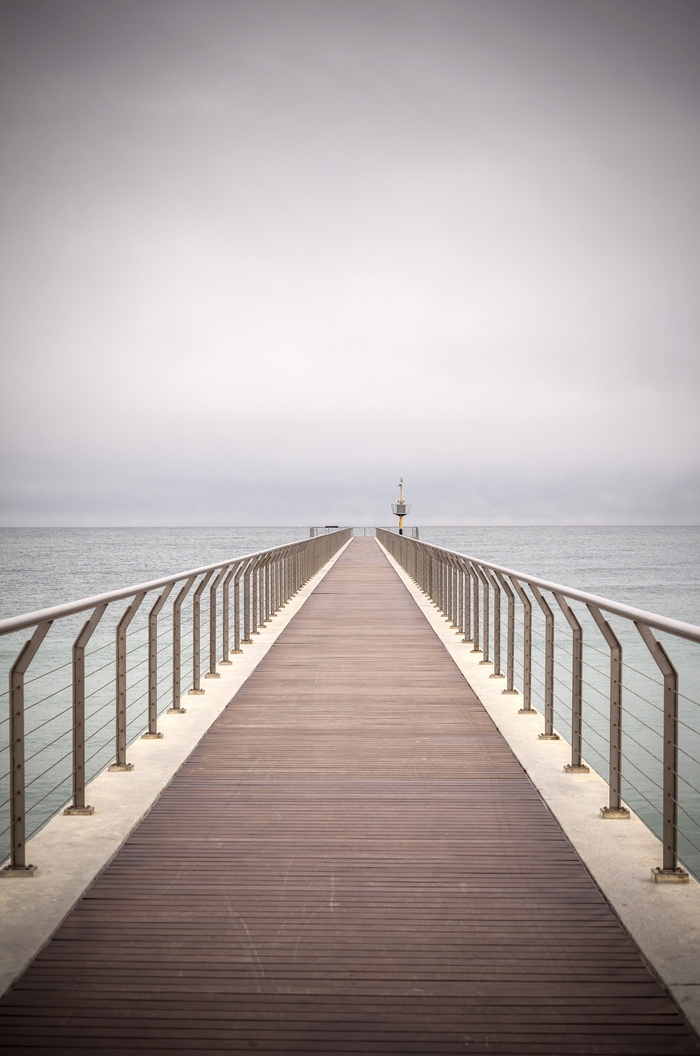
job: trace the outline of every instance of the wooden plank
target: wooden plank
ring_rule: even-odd
[[[356,538],[324,579],[125,845],[0,1006],[0,1035],[6,1053],[232,1052],[589,1054],[699,1054],[697,1039],[637,951],[495,727],[373,540]]]

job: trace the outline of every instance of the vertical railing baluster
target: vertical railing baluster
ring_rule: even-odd
[[[173,628],[172,684],[172,705],[168,713],[184,714],[186,710],[181,705],[181,651],[182,647],[181,634],[181,610],[185,599],[196,579],[196,575],[192,575],[187,580],[176,597],[172,610]]]
[[[0,872],[0,877],[17,877],[32,876],[36,871],[36,866],[26,864],[25,834],[26,830],[26,791],[24,705],[24,676],[50,628],[53,621],[44,621],[37,626],[31,638],[23,646],[10,671],[10,692],[9,707],[11,828],[11,861]]]
[[[499,571],[493,572],[507,597],[507,629],[506,652],[506,688],[501,692],[505,695],[517,695],[518,691],[514,688],[515,664],[515,595],[505,576]]]
[[[237,567],[233,581],[234,611],[234,639],[232,653],[237,654],[242,653],[241,644],[241,624],[242,620],[241,605],[241,581],[244,577],[247,568],[250,563],[250,559],[246,559]]]
[[[217,664],[216,656],[217,652],[217,595],[218,589],[228,570],[228,566],[224,566],[216,576],[210,587],[209,596],[209,665],[208,670],[205,674],[205,679],[213,679],[222,677],[216,670]],[[222,623],[223,621],[223,607],[222,609]]]
[[[221,658],[219,662],[220,665],[231,666],[232,662],[229,658],[230,650],[230,592],[231,582],[240,563],[235,563],[230,566],[227,574],[223,582],[222,591],[222,649]]]
[[[470,560],[469,565],[469,570],[472,582],[473,612],[473,645],[471,653],[478,654],[482,652],[480,645],[480,588],[481,581],[474,565]]]
[[[621,804],[622,754],[622,646],[614,631],[596,606],[587,603],[588,609],[609,647],[610,653],[609,697],[610,706],[609,761],[609,805],[600,809],[603,818],[614,820],[627,820],[630,816],[630,811]]]
[[[158,617],[175,584],[169,584],[165,588],[149,612],[148,637],[148,731],[142,736],[147,739],[159,739],[163,736],[157,731],[158,679],[157,669],[158,643]]]
[[[64,809],[65,815],[91,815],[95,808],[85,803],[85,649],[107,607],[107,602],[95,608],[73,643],[72,654],[72,669],[73,763],[72,767],[73,799],[72,804]]]
[[[117,627],[116,642],[116,697],[115,762],[108,767],[109,771],[118,772],[126,772],[133,770],[133,764],[126,761],[127,736],[127,673],[126,650],[127,629],[141,604],[145,596],[145,592],[140,592],[134,598],[122,617]]]
[[[487,665],[492,663],[489,655],[490,643],[490,603],[489,582],[484,571],[479,565],[475,565],[475,570],[483,588],[482,599],[482,629],[483,657],[479,664]]]
[[[532,604],[523,586],[515,577],[511,576],[510,580],[523,606],[523,708],[518,710],[520,714],[533,715],[537,714],[536,710],[532,708],[531,697],[532,669]]]
[[[536,586],[530,583],[530,588],[545,618],[545,646],[544,705],[544,732],[538,735],[541,740],[559,740],[559,735],[554,732],[554,616],[553,611]]]
[[[588,773],[589,769],[582,761],[582,709],[583,687],[582,666],[583,646],[582,627],[577,617],[561,594],[555,593],[554,595],[572,631],[572,669],[571,673],[572,689],[571,752],[571,763],[563,767],[567,773]]]
[[[193,670],[192,687],[188,690],[188,695],[201,695],[205,692],[201,686],[201,597],[204,589],[214,573],[210,571],[203,576],[193,596],[192,632],[193,636],[193,656],[192,660]]]
[[[487,568],[483,567],[482,571],[488,581],[493,593],[494,602],[493,607],[493,636],[494,640],[493,655],[494,672],[488,677],[495,679],[505,678],[501,671],[501,593],[500,584],[497,577]]]
[[[678,759],[678,673],[663,646],[654,636],[647,625],[635,621],[635,626],[664,678],[663,759],[663,778],[662,839],[663,851],[662,866],[654,868],[652,872],[656,882],[689,883],[689,874],[678,865],[677,851]]]
[[[460,559],[461,567],[461,573],[463,578],[464,616],[464,636],[463,640],[464,644],[472,644],[473,640],[472,631],[471,604],[471,577],[468,563],[464,558]]]

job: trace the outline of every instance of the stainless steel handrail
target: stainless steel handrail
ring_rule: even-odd
[[[217,627],[221,634],[222,664],[229,664],[243,642],[276,612],[351,538],[350,528],[281,545],[257,553],[240,556],[146,582],[0,621],[0,637],[31,628],[32,636],[22,646],[11,667],[9,701],[9,800],[10,864],[0,871],[2,877],[33,875],[35,867],[26,863],[27,779],[25,761],[25,676],[53,624],[85,611],[91,615],[72,643],[71,684],[66,689],[72,692],[72,754],[67,779],[72,777],[73,798],[65,813],[90,814],[95,809],[85,803],[86,763],[86,646],[111,604],[128,601],[125,611],[118,610],[113,680],[114,688],[115,735],[110,770],[129,772],[133,765],[127,761],[128,725],[129,625],[148,595],[160,592],[151,602],[146,627],[147,638],[137,647],[146,653],[137,666],[146,665],[146,698],[145,738],[161,738],[157,728],[158,700],[158,620],[168,598],[172,620],[172,660],[169,702],[173,713],[185,715],[182,705],[182,614],[185,603],[191,607],[192,639],[192,681],[188,694],[204,694],[201,682],[202,636],[207,640],[209,661],[206,678],[215,678]],[[208,619],[202,629],[202,603],[209,604]],[[228,648],[232,609],[234,649]],[[42,727],[53,721],[50,714]],[[38,752],[51,745],[49,740]]]
[[[493,678],[507,678],[505,693],[513,693],[515,672],[515,597],[521,601],[523,629],[523,706],[519,713],[537,715],[531,704],[532,663],[533,659],[532,604],[526,585],[544,621],[543,673],[543,699],[544,731],[538,735],[545,740],[560,739],[554,729],[555,684],[564,681],[555,674],[555,614],[545,595],[550,596],[567,621],[571,644],[571,668],[565,680],[571,689],[571,762],[565,769],[570,773],[588,772],[582,757],[583,672],[583,627],[568,602],[581,604],[593,620],[609,650],[608,694],[609,698],[608,767],[609,804],[600,811],[605,819],[628,819],[629,811],[622,802],[623,751],[623,646],[604,614],[619,617],[635,628],[663,678],[663,727],[656,732],[663,742],[663,758],[654,756],[663,768],[661,805],[663,862],[653,873],[656,881],[686,882],[689,876],[678,864],[678,753],[679,699],[677,671],[664,646],[651,634],[653,630],[696,644],[700,643],[700,627],[666,617],[425,542],[377,528],[378,539],[458,631],[477,654],[483,652],[482,663],[494,664]],[[500,672],[501,642],[501,590],[506,592],[508,615],[506,626],[506,674]],[[491,631],[493,635],[493,660],[488,656]],[[700,829],[700,816],[692,822]]]

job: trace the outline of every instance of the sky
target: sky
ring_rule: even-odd
[[[401,475],[415,524],[700,524],[699,338],[700,6],[696,0],[109,0],[1,0],[0,140],[2,144],[2,349],[0,525],[134,525],[387,524]]]

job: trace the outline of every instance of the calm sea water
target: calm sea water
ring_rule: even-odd
[[[422,527],[421,540],[700,626],[700,527]],[[0,619],[154,579],[310,536],[308,526],[245,528],[120,528],[0,529]],[[34,830],[70,797],[69,781],[63,774],[70,748],[69,649],[83,616],[56,624],[31,671],[49,673],[27,690],[45,698],[35,706],[37,753],[27,766],[36,768]],[[658,833],[661,773],[660,686],[658,674],[632,625],[616,627],[625,644],[625,798]],[[681,704],[682,841],[683,860],[700,876],[700,772],[700,647],[674,640],[668,644],[680,672]],[[607,700],[608,654],[592,626],[586,628],[584,756],[603,776],[607,776],[608,710]],[[0,639],[3,686],[0,691],[0,730],[0,802],[7,799],[7,671],[26,634]],[[556,643],[557,679],[555,726],[565,737],[570,726],[569,642],[565,633]],[[91,774],[109,762],[113,705],[108,686],[94,696],[94,724],[104,721],[105,745],[91,762]],[[54,747],[43,747],[44,723],[63,723],[63,733]],[[533,705],[542,711],[542,673],[534,662]],[[138,736],[144,721],[142,712],[134,718],[129,735]],[[104,626],[107,656],[113,652],[113,628]],[[8,838],[0,819],[0,860]],[[543,627],[535,619],[534,635],[541,650]],[[44,776],[47,756],[54,770]],[[51,675],[51,668],[60,662],[64,667]]]
[[[0,618],[5,618],[158,578],[308,537],[309,527],[197,528],[0,528]]]
[[[668,617],[700,625],[700,526],[663,527],[651,526],[627,527],[611,526],[589,527],[499,527],[430,527],[419,530],[422,540],[565,585],[570,586]]]
[[[421,529],[421,539],[518,570],[595,593],[670,617],[700,625],[700,527],[429,527]],[[308,526],[289,527],[200,528],[0,528],[0,618],[12,616],[236,556],[309,536]]]

